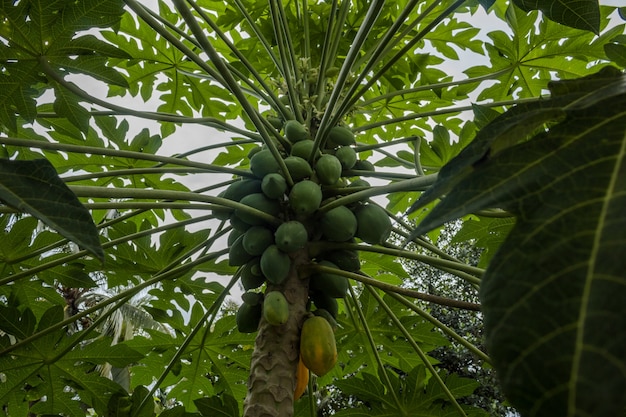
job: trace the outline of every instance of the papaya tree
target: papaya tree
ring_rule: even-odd
[[[315,416],[320,411],[339,416],[487,416],[487,410],[462,402],[480,383],[446,371],[429,352],[452,343],[471,353],[479,367],[494,368],[503,393],[522,416],[616,416],[625,412],[626,246],[626,76],[625,8],[597,1],[407,0],[398,1],[278,0],[179,0],[151,2],[132,0],[1,0],[0,7],[0,201],[0,263],[0,405],[8,416]],[[406,261],[431,266],[459,281],[472,295],[443,296],[415,289]],[[142,308],[159,324],[135,330],[132,337],[112,338],[102,326],[136,296],[149,301]],[[485,348],[474,344],[433,316],[431,305],[469,312],[484,322]],[[447,223],[457,220],[454,241],[482,249],[479,265],[471,265],[447,253],[439,238]],[[97,287],[109,295],[79,304],[74,297]],[[98,371],[104,367],[126,371],[124,385]]]

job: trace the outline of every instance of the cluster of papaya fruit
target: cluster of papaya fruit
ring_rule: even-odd
[[[280,288],[291,273],[298,273],[300,265],[294,265],[295,254],[305,252],[308,262],[340,270],[355,272],[360,269],[359,253],[351,250],[309,251],[309,243],[315,241],[354,242],[358,239],[371,244],[380,244],[390,236],[392,224],[383,208],[365,201],[323,209],[325,205],[344,195],[357,191],[370,185],[355,175],[358,170],[373,171],[373,165],[365,160],[358,160],[355,148],[355,136],[349,128],[341,126],[331,128],[321,150],[314,151],[314,142],[307,128],[294,119],[278,125],[274,120],[275,128],[282,131],[286,140],[276,144],[274,152],[265,146],[256,147],[248,154],[251,176],[235,181],[221,194],[223,198],[235,201],[269,215],[265,217],[252,210],[240,209],[215,211],[216,217],[230,221],[233,228],[228,238],[230,266],[239,266],[241,283],[244,289],[243,302],[236,316],[239,331],[249,333],[257,330],[261,319],[274,326],[282,326],[289,318],[289,304]],[[301,338],[301,357],[305,366],[319,376],[328,372],[334,364],[337,356],[332,325],[338,313],[338,299],[344,297],[349,287],[348,279],[338,274],[323,272],[308,277],[309,295],[309,308],[315,305],[315,312],[303,324]],[[264,295],[258,291],[265,283],[267,287]],[[282,161],[277,161],[276,148]]]

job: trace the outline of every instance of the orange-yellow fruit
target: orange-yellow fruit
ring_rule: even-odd
[[[303,325],[301,333],[300,350],[301,358],[305,366],[318,376],[326,375],[335,366],[337,359],[337,351],[334,333],[331,326],[324,317],[315,316],[306,320]]]
[[[300,357],[297,369],[296,376],[296,385],[294,393],[294,401],[299,399],[305,391],[307,387],[309,379],[309,371],[304,364],[301,357]]]

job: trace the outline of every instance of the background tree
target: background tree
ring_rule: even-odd
[[[557,1],[290,1],[175,1],[152,8],[134,0],[16,1],[0,2],[0,141],[5,158],[0,161],[0,198],[3,202],[0,291],[0,402],[6,415],[104,415],[123,416],[248,415],[313,415],[333,398],[342,398],[336,415],[487,415],[486,411],[467,400],[479,383],[449,372],[434,359],[451,342],[472,353],[476,366],[495,366],[505,395],[523,416],[615,416],[624,410],[624,246],[624,157],[626,116],[624,24],[614,24],[625,12],[590,0],[565,5]],[[152,297],[144,309],[172,334],[150,328],[120,343],[104,334],[102,325],[146,289]],[[427,264],[457,278],[453,287],[471,292],[450,297],[418,291],[403,259]],[[434,316],[438,309],[423,304],[483,312],[487,351]],[[487,248],[477,267],[435,245],[445,223],[459,218],[463,224],[455,240]],[[334,329],[300,344],[300,331],[323,301]],[[99,277],[114,294],[68,310],[68,287],[80,292],[96,285]],[[288,310],[275,305],[276,315],[259,317],[261,293],[282,292]],[[130,371],[130,391],[95,371],[104,364]],[[300,349],[327,354],[306,365],[318,374],[298,373]],[[273,233],[292,220],[304,225],[305,242],[293,227],[279,239]],[[235,315],[227,297],[241,292],[247,290]],[[305,375],[310,375],[307,395],[294,402]],[[158,389],[168,400],[163,411],[152,402]],[[321,343],[336,343],[338,358],[332,369],[331,350]],[[70,240],[81,250],[65,251]],[[348,223],[357,228],[339,235]]]

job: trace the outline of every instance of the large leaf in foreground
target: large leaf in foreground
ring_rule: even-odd
[[[561,24],[580,29],[592,31],[597,34],[599,32],[600,20],[600,9],[598,0],[579,0],[575,1],[567,0],[514,0],[515,4],[526,11],[535,10],[541,10],[550,19]]]
[[[626,386],[626,338],[623,331],[626,326],[626,257],[626,215],[626,77],[618,76],[602,88],[589,89],[587,84],[597,82],[594,78],[558,84],[552,87],[553,94],[563,97],[578,97],[562,109],[568,116],[547,132],[508,148],[473,165],[471,171],[457,183],[432,213],[433,222],[425,218],[429,228],[451,214],[460,215],[487,207],[502,206],[518,215],[516,225],[488,267],[481,286],[481,298],[485,321],[488,347],[506,394],[523,416],[616,416],[624,411]],[[581,97],[579,91],[592,91]]]
[[[104,260],[104,253],[100,243],[97,231],[89,211],[83,206],[75,195],[58,176],[53,166],[45,159],[29,161],[0,160],[0,200],[19,211],[28,213],[37,218],[62,235],[97,256],[100,260]]]

